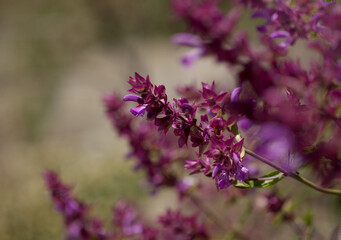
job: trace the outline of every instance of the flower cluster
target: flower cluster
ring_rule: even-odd
[[[161,235],[161,239],[168,240],[177,239],[181,240],[194,239],[202,240],[209,239],[208,233],[204,225],[198,223],[196,215],[188,216],[183,216],[180,211],[174,211],[168,210],[165,215],[161,216],[159,219],[160,224],[166,229]]]
[[[190,154],[179,151],[174,147],[173,140],[169,138],[164,138],[154,132],[158,131],[154,125],[148,122],[136,123],[130,114],[129,115],[124,111],[122,99],[114,94],[105,96],[103,100],[106,106],[107,111],[107,115],[121,136],[125,136],[128,140],[132,149],[128,156],[136,158],[137,162],[135,166],[135,170],[143,169],[147,176],[148,183],[153,186],[154,190],[163,186],[175,186],[178,182],[178,178],[176,174],[170,166],[175,161],[184,161],[184,158]],[[139,106],[141,107],[131,109],[132,113],[137,116],[142,115],[145,110],[146,106]],[[127,95],[125,99],[141,101],[137,96]],[[135,110],[140,108],[144,110]]]
[[[158,217],[159,228],[153,228],[143,224],[134,207],[122,201],[117,203],[113,210],[113,218],[112,223],[113,229],[109,231],[104,229],[101,222],[97,219],[89,216],[89,206],[72,197],[70,193],[70,187],[62,183],[57,174],[48,170],[44,175],[49,190],[55,207],[64,216],[64,222],[67,228],[65,240],[88,240],[92,239],[101,240],[118,240],[122,239],[141,240],[174,239],[181,239],[185,240],[189,239],[208,240],[209,236],[204,224],[198,222],[198,214],[187,216],[182,214],[180,210],[175,211],[167,210],[165,214]]]
[[[88,214],[89,206],[76,199],[71,196],[70,191],[70,187],[62,183],[57,174],[51,171],[46,171],[44,174],[45,180],[48,188],[54,205],[56,209],[62,214],[64,219],[64,223],[67,229],[65,239],[68,240],[78,239],[79,240],[95,239],[102,240],[109,239],[107,232],[103,229],[102,224],[98,219],[89,217]]]
[[[148,120],[152,120],[159,131],[166,133],[172,128],[174,135],[178,137],[178,146],[181,148],[190,141],[193,148],[197,148],[197,159],[186,161],[185,168],[191,171],[191,174],[201,172],[215,179],[219,189],[223,189],[227,187],[237,180],[244,181],[248,179],[248,169],[242,164],[243,150],[243,139],[237,140],[233,134],[231,128],[235,123],[235,119],[232,115],[228,118],[224,118],[225,112],[223,107],[226,102],[234,101],[237,94],[225,92],[215,93],[215,83],[211,85],[202,83],[201,100],[196,104],[191,103],[185,98],[173,99],[173,103],[169,102],[163,85],[157,86],[153,86],[150,81],[148,75],[145,79],[136,72],[135,78],[131,77],[129,81],[132,87],[128,92],[135,93],[126,95],[123,99],[125,101],[132,101],[138,103],[137,107],[130,110],[135,116],[142,116],[146,113]],[[207,113],[201,115],[200,122],[196,117],[197,110],[206,110]]]
[[[299,171],[302,166],[311,166],[323,185],[334,185],[341,177],[341,57],[341,5],[333,0],[275,0],[235,0],[229,2],[229,10],[225,14],[219,0],[171,0],[175,16],[187,23],[187,32],[175,34],[171,40],[176,44],[192,48],[182,59],[184,66],[189,67],[202,57],[211,55],[219,62],[232,69],[237,87],[231,91],[218,91],[215,84],[202,83],[200,90],[194,86],[179,86],[177,90],[181,97],[169,99],[164,85],[154,86],[148,76],[144,77],[137,73],[127,81],[132,87],[123,99],[116,94],[107,95],[103,99],[108,117],[119,134],[128,139],[131,149],[128,156],[136,159],[135,169],[143,170],[154,193],[164,187],[171,188],[177,191],[181,204],[185,205],[188,200],[201,212],[188,217],[183,215],[180,210],[174,211],[169,210],[158,219],[159,228],[152,228],[150,224],[144,224],[135,209],[125,202],[119,202],[114,209],[113,231],[104,230],[100,221],[88,215],[89,206],[70,196],[70,188],[62,183],[56,174],[48,171],[45,177],[55,207],[62,213],[67,230],[66,239],[206,239],[210,237],[204,225],[199,223],[198,218],[205,216],[212,221],[211,230],[219,229],[229,239],[246,239],[254,234],[252,229],[248,232],[242,227],[246,216],[233,216],[232,221],[239,224],[228,224],[228,218],[223,211],[216,216],[204,203],[218,197],[229,204],[236,204],[235,197],[248,196],[249,205],[244,215],[248,216],[255,205],[251,202],[257,198],[257,192],[245,189],[270,187],[288,176],[318,191],[341,196],[341,190],[326,188],[313,183],[300,175]],[[300,235],[307,237],[306,233],[312,230],[312,217],[307,217],[301,226],[298,214],[293,214],[288,197],[280,197],[276,194],[263,192],[260,205],[275,217],[290,223]],[[246,10],[251,10],[250,19],[260,18],[264,22],[257,27],[260,46],[254,46],[256,41],[251,41],[246,33],[238,30],[239,20]],[[308,50],[317,53],[318,57],[306,67],[288,54],[298,41],[305,43]],[[254,164],[254,159],[276,169],[261,177],[257,177],[262,168]],[[129,109],[131,114],[125,112],[126,101],[136,105]],[[236,187],[224,192],[216,191],[232,185]],[[200,178],[185,176],[198,173],[206,177]]]
[[[264,156],[269,157],[279,151],[285,152],[280,160],[272,159],[280,165],[286,165],[285,171],[290,174],[303,164],[309,164],[313,165],[321,177],[324,184],[328,184],[334,179],[341,176],[341,162],[337,145],[341,142],[340,119],[340,55],[340,6],[333,1],[286,1],[282,0],[272,1],[235,1],[226,15],[219,8],[219,1],[196,1],[192,0],[180,1],[172,1],[176,16],[187,22],[190,33],[176,34],[173,38],[173,43],[192,47],[194,52],[201,48],[201,54],[193,55],[192,52],[184,56],[186,66],[203,56],[212,55],[220,62],[227,63],[229,67],[234,67],[236,72],[236,81],[239,86],[237,97],[232,101],[228,101],[223,104],[223,111],[238,117],[237,121],[239,125],[247,124],[247,128],[256,127],[263,129],[272,126],[272,131],[267,131],[267,139],[276,139],[277,144],[264,144],[263,133],[258,134],[259,139],[258,154],[269,153]],[[245,33],[234,30],[242,9],[251,8],[253,12],[252,17],[265,19],[265,23],[257,28],[260,34],[261,49],[253,47],[251,42],[247,38]],[[304,39],[307,43],[307,48],[315,50],[320,54],[322,61],[311,61],[310,68],[306,69],[297,61],[284,57],[287,53],[289,48],[294,45],[297,39]],[[276,136],[278,132],[287,132],[280,139]]]

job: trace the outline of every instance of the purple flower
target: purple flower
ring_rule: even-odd
[[[248,178],[249,174],[249,170],[241,164],[239,164],[236,170],[235,174],[235,178],[240,181],[246,181]]]
[[[259,141],[257,147],[257,151],[260,155],[265,157],[282,167],[289,172],[294,172],[300,166],[302,162],[301,158],[298,154],[294,154],[294,137],[291,131],[283,125],[275,123],[268,123],[262,125],[258,133]]]
[[[183,65],[186,67],[190,67],[191,66],[200,58],[205,55],[206,51],[206,49],[202,48],[197,48],[193,49],[184,55],[183,56],[181,60]]]
[[[191,174],[195,174],[201,172],[202,172],[206,175],[210,175],[209,174],[211,170],[211,165],[209,160],[207,157],[203,156],[204,157],[193,160],[186,160],[185,162],[184,168],[191,171],[190,175]]]
[[[325,14],[323,14],[319,12],[315,14],[312,20],[314,30],[317,32],[320,32],[326,29],[326,27],[322,25],[319,24],[320,21],[324,15]]]
[[[148,74],[146,78],[143,78],[142,76],[135,72],[135,78],[131,77],[130,76],[128,83],[133,87],[129,90],[128,90],[129,92],[138,94],[150,92],[151,91],[153,86],[150,82]]]
[[[81,234],[82,226],[82,222],[78,221],[73,221],[68,227],[68,235],[71,239],[75,238],[80,239],[82,238]]]
[[[220,165],[218,165],[214,167],[212,173],[212,178],[215,178],[220,171],[221,173],[222,166]]]
[[[217,184],[219,189],[223,189],[228,188],[231,184],[227,170],[226,172],[224,169],[217,180]]]
[[[238,119],[237,123],[239,128],[241,128],[241,129],[246,131],[247,130],[251,128],[253,124],[252,121],[251,121],[247,118],[243,117],[239,119]]]
[[[174,35],[173,34],[172,41],[173,43],[179,45],[183,45],[193,47],[201,47],[203,44],[202,40],[197,36],[192,34],[186,33],[179,33]]]
[[[136,95],[131,94],[127,94],[129,95],[124,96],[123,101],[131,101],[141,103],[143,103],[143,99],[140,97]]]
[[[70,191],[70,187],[62,183],[59,178],[57,174],[51,171],[47,171],[43,174],[54,205],[57,210],[63,215],[64,219],[64,224],[67,230],[66,239],[78,239],[83,240],[94,239],[100,239],[104,240],[109,239],[109,237],[102,228],[95,224],[95,222],[99,223],[100,221],[94,218],[88,217],[88,206],[81,202],[71,196]]]
[[[130,111],[134,116],[139,117],[143,117],[145,113],[146,109],[146,106],[140,106],[142,107],[135,108],[131,108]]]
[[[175,34],[172,38],[172,42],[175,44],[179,45],[183,45],[193,47],[195,48],[193,49],[187,53],[182,57],[182,62],[185,67],[190,67],[194,62],[206,54],[206,48],[201,39],[197,36],[192,34],[186,33],[178,33],[180,34]]]
[[[291,44],[293,40],[289,32],[281,30],[277,30],[279,31],[276,31],[271,34],[270,33],[270,38],[272,39],[281,38],[285,40],[277,45],[282,48],[286,48]]]
[[[262,33],[264,33],[266,32],[266,28],[267,26],[271,21],[271,15],[269,11],[265,10],[259,10],[261,11],[257,11],[253,13],[251,17],[254,18],[264,18],[266,20],[264,24],[259,26],[257,26],[257,30]]]
[[[159,223],[163,226],[163,230],[159,239],[171,240],[172,239],[199,239],[206,240],[210,239],[208,233],[204,224],[199,223],[198,219],[198,215],[184,216],[179,210],[177,211],[168,210],[165,214],[159,217]]]
[[[282,210],[283,204],[284,206],[285,201],[284,199],[280,199],[277,195],[273,193],[274,194],[269,194],[265,197],[267,197],[267,207],[268,211],[272,212],[273,213],[278,213]]]
[[[239,97],[242,89],[240,88],[242,87],[238,87],[234,89],[231,94],[231,102],[233,103],[237,103],[239,101]]]
[[[134,239],[157,239],[158,231],[154,229],[144,226],[140,220],[138,216],[137,212],[135,208],[129,204],[123,201],[119,201],[116,205],[113,212],[113,223],[117,230],[115,235],[113,239],[119,239],[123,238]]]
[[[236,179],[237,180],[242,181],[246,181],[248,178],[249,173],[248,169],[241,164],[239,157],[237,154],[232,154],[234,155],[233,159],[234,163],[234,167],[230,167],[230,168],[225,165],[221,164],[217,165],[213,168],[212,175],[212,179],[216,179],[217,185],[219,189],[224,189],[230,186],[231,184],[231,177]]]

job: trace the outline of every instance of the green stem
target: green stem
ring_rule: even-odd
[[[245,152],[249,155],[276,169],[281,172],[285,175],[290,177],[314,189],[320,192],[328,194],[337,195],[341,195],[341,190],[337,189],[324,188],[320,186],[319,186],[312,182],[308,180],[303,177],[299,176],[299,173],[291,173],[282,168],[283,167],[278,166],[269,160],[251,151],[252,150],[245,149]]]
[[[248,155],[252,156],[257,159],[270,166],[274,168],[283,173],[287,176],[290,175],[289,172],[282,168],[278,166],[269,160],[261,156],[250,150],[246,149],[245,150],[245,151]]]
[[[299,181],[304,184],[314,189],[323,193],[337,195],[341,195],[341,190],[337,189],[324,188],[320,186],[319,186],[307,179],[303,177],[298,175],[299,174],[294,174],[289,176],[293,178],[298,181]]]

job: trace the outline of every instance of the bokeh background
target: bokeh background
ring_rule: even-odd
[[[161,193],[156,204],[148,197],[148,190],[141,187],[142,174],[131,171],[132,163],[125,161],[124,155],[129,151],[124,139],[119,139],[106,118],[104,108],[101,101],[103,94],[115,91],[123,95],[128,87],[126,80],[136,71],[143,75],[149,74],[154,82],[166,84],[171,87],[177,83],[228,79],[227,70],[221,66],[214,66],[213,61],[204,61],[189,71],[183,68],[179,63],[182,50],[172,45],[169,39],[172,34],[185,28],[180,23],[173,20],[168,1],[150,0],[107,0],[95,1],[91,0],[53,1],[49,0],[15,1],[0,0],[0,7],[0,124],[0,239],[7,240],[25,239],[30,240],[62,239],[63,226],[61,217],[53,208],[42,178],[43,170],[49,168],[60,173],[64,181],[73,184],[75,194],[85,201],[94,205],[92,212],[110,222],[110,208],[119,199],[126,199],[144,207],[153,206],[152,214],[162,211],[167,202],[159,199],[170,199],[170,193]]]
[[[167,85],[171,96],[177,83],[186,83],[219,81],[229,88],[234,87],[231,75],[224,66],[215,63],[210,59],[201,60],[190,69],[183,68],[179,60],[184,50],[171,44],[170,39],[171,35],[184,30],[184,26],[172,18],[169,1],[151,0],[90,0],[54,1],[48,0],[14,1],[0,0],[0,96],[0,239],[7,240],[52,240],[63,239],[63,227],[61,217],[53,208],[42,178],[43,169],[52,169],[60,173],[64,181],[73,184],[75,194],[85,201],[94,205],[92,213],[106,220],[106,224],[110,222],[110,209],[117,200],[126,199],[148,210],[149,214],[155,215],[163,211],[166,206],[170,206],[175,198],[171,192],[163,191],[155,198],[149,198],[147,189],[140,186],[144,174],[132,172],[132,163],[125,160],[124,155],[129,151],[124,139],[119,139],[106,118],[101,99],[104,94],[116,91],[123,95],[128,87],[126,80],[136,71],[143,75],[149,74],[154,83]],[[328,234],[340,219],[320,208],[319,215],[324,220],[321,224]],[[327,197],[318,198],[310,191],[309,199],[314,199],[312,206],[335,204]],[[292,183],[287,191],[302,191]],[[301,47],[292,53],[299,57]],[[245,27],[250,27],[249,22],[245,22]]]

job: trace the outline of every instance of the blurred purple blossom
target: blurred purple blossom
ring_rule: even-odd
[[[292,39],[289,33],[285,31],[279,30],[280,31],[276,31],[271,34],[270,33],[270,38],[274,39],[278,38],[282,38],[285,40],[277,45],[280,46],[278,47],[285,48],[287,47],[291,44],[292,40]]]
[[[95,218],[89,217],[88,214],[89,206],[76,199],[71,196],[70,191],[70,187],[62,183],[57,174],[51,171],[47,171],[43,174],[54,205],[57,210],[61,213],[64,219],[64,224],[67,229],[65,239],[67,240],[71,240],[75,239],[80,240],[87,240],[95,238],[104,240],[105,239],[110,239],[110,237],[102,227],[101,221]]]
[[[258,154],[267,158],[278,165],[286,170],[287,172],[292,173],[298,169],[302,163],[302,159],[298,154],[294,154],[295,149],[294,140],[294,136],[289,129],[282,125],[275,123],[268,123],[262,125],[258,133],[259,142],[258,142],[256,150]]]

